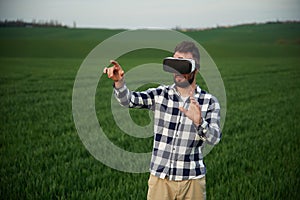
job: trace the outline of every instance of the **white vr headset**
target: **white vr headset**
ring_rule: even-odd
[[[201,68],[199,67],[201,66],[194,61],[196,60],[190,59],[180,58],[166,57],[163,61],[163,70],[167,72],[183,74],[187,74],[191,73],[197,69]]]

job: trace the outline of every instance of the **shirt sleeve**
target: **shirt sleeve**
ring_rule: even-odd
[[[157,93],[157,89],[153,88],[149,89],[145,91],[141,92],[130,91],[127,87],[125,83],[123,86],[123,87],[116,89],[118,88],[114,88],[114,93],[117,100],[120,104],[120,105],[131,108],[142,108],[154,110],[155,106],[155,94]]]
[[[202,139],[206,141],[205,142],[211,145],[215,145],[218,144],[222,136],[220,128],[220,106],[216,98],[214,97],[212,97],[210,101],[210,102],[207,113],[205,117],[206,118],[202,118],[202,123],[199,127],[198,129],[198,133]]]

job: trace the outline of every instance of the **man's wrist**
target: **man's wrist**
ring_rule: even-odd
[[[197,124],[197,130],[200,131],[206,128],[207,124],[207,123],[204,118],[201,118],[201,122],[198,126]]]
[[[200,123],[197,127],[198,134],[199,134],[202,141],[206,141],[207,137],[207,135],[206,137],[208,123],[206,122],[204,118],[201,118],[201,125]]]
[[[119,89],[123,87],[124,85],[124,76],[123,78],[117,81],[114,81],[114,87],[117,89]]]

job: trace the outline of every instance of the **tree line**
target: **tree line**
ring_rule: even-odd
[[[13,20],[11,21],[7,20],[3,20],[5,21],[0,21],[0,27],[57,27],[68,28],[68,26],[64,25],[56,20],[42,21],[41,20],[39,21],[34,20],[31,22],[26,22],[22,20]]]

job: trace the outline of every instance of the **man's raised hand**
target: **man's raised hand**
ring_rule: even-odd
[[[124,71],[123,70],[117,61],[114,60],[110,60],[111,64],[113,64],[113,66],[108,68],[106,67],[104,68],[103,73],[107,74],[108,78],[112,79],[115,82],[121,82],[119,81],[123,80],[124,75]]]
[[[199,104],[196,100],[193,95],[193,92],[190,92],[190,105],[188,109],[189,110],[184,109],[183,107],[179,107],[179,110],[185,114],[189,119],[191,119],[196,126],[200,125],[202,123],[201,108]]]

